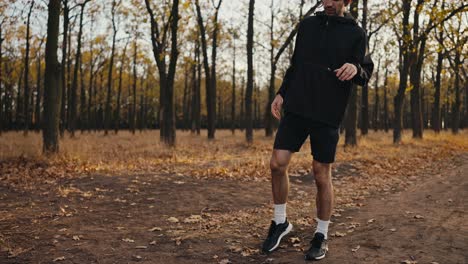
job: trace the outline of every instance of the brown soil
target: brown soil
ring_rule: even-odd
[[[312,175],[291,175],[291,190],[287,216],[295,227],[276,252],[265,256],[258,250],[265,235],[271,218],[271,190],[268,180],[214,179],[201,179],[180,175],[163,173],[121,176],[95,175],[71,179],[60,179],[58,184],[38,184],[32,191],[22,191],[0,182],[0,263],[241,263],[303,263],[303,250],[307,249],[314,227],[315,188]],[[433,169],[410,176],[404,184],[394,183],[387,185],[383,191],[372,191],[364,197],[357,197],[354,202],[336,208],[330,228],[330,251],[323,263],[467,263],[468,234],[467,213],[468,181],[468,153],[433,163],[439,173]],[[337,164],[334,175],[335,191],[339,192],[358,176],[349,176],[354,169],[344,164]]]

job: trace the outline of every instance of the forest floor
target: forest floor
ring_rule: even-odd
[[[315,190],[308,143],[294,156],[290,169],[291,189],[288,204],[288,217],[294,226],[293,232],[285,238],[277,251],[266,256],[259,250],[271,220],[272,212],[268,164],[273,140],[262,135],[264,131],[256,131],[253,145],[246,144],[244,134],[237,130],[235,137],[229,131],[217,131],[216,140],[208,141],[205,134],[199,137],[179,130],[177,148],[167,148],[160,144],[157,130],[133,134],[126,132],[104,136],[100,134],[77,133],[75,138],[65,137],[61,142],[61,155],[47,159],[41,155],[41,134],[31,133],[25,138],[21,133],[8,132],[0,135],[0,263],[251,263],[304,263],[303,251],[307,249],[315,227]],[[468,233],[468,130],[455,136],[446,131],[438,135],[427,130],[422,141],[411,139],[411,131],[405,131],[401,145],[393,145],[391,132],[373,132],[359,139],[359,147],[345,148],[341,137],[333,170],[333,180],[336,203],[329,232],[329,255],[320,263],[440,263],[468,263],[467,241]]]

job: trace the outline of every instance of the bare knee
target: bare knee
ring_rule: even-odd
[[[270,168],[272,172],[272,174],[282,174],[286,173],[289,162],[289,156],[283,157],[282,156],[277,154],[278,153],[273,153],[273,154],[270,161]]]
[[[331,164],[321,163],[314,161],[313,166],[313,171],[316,184],[318,187],[325,186],[329,184],[331,184]]]

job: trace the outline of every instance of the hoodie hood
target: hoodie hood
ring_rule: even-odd
[[[343,17],[339,16],[330,16],[325,13],[325,11],[319,11],[314,14],[323,21],[332,21],[340,23],[348,24],[357,25],[356,19],[348,12],[345,12]]]

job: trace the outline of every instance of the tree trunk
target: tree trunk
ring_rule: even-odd
[[[73,80],[71,90],[71,103],[70,107],[71,109],[71,113],[69,122],[69,126],[72,138],[75,134],[76,125],[77,121],[77,106],[78,74],[78,70],[80,66],[81,56],[81,39],[82,35],[83,19],[84,11],[86,3],[91,0],[87,0],[80,4],[81,8],[80,17],[79,28],[79,32],[77,38],[77,48],[73,76]]]
[[[123,74],[123,70],[125,63],[126,50],[128,45],[128,40],[124,47],[121,58],[121,62],[119,72],[119,80],[117,98],[117,105],[115,110],[114,121],[114,128],[115,134],[117,134],[120,127],[120,122],[121,102],[122,84]]]
[[[137,80],[137,74],[136,70],[137,58],[137,44],[136,39],[134,44],[133,65],[133,83],[132,88],[133,92],[132,99],[133,99],[131,112],[130,129],[133,135],[134,133],[135,135],[136,119],[136,100],[137,94],[136,96]],[[162,91],[162,86],[161,89]]]
[[[179,0],[173,0],[171,11],[170,20],[169,19],[171,34],[171,46],[169,64],[167,67],[166,61],[162,59],[163,50],[161,50],[160,35],[157,21],[149,2],[149,0],[145,0],[146,7],[151,19],[151,37],[153,53],[159,72],[159,79],[161,95],[160,105],[161,119],[161,132],[160,137],[163,142],[170,146],[174,146],[176,142],[175,118],[174,97],[174,83],[175,73],[179,52],[177,48],[177,36],[179,17]],[[169,23],[165,26],[169,27]],[[166,68],[168,69],[166,73]]]
[[[105,115],[105,120],[104,135],[107,135],[109,130],[111,126],[112,115],[111,102],[111,95],[113,82],[112,77],[113,73],[113,69],[115,50],[115,46],[116,40],[117,30],[115,22],[115,17],[116,7],[117,3],[113,0],[112,2],[111,17],[113,31],[112,44],[110,60],[108,73],[107,94],[106,98]]]
[[[84,133],[85,129],[86,121],[85,111],[86,107],[86,97],[84,80],[83,63],[82,64],[83,59],[81,57],[80,60],[79,68],[80,76],[80,108],[79,123],[79,127],[81,131],[81,133]]]
[[[21,88],[23,84],[24,67],[21,66],[20,73],[18,79],[17,89],[16,104],[16,117],[15,119],[16,125],[15,129],[20,129],[23,125],[24,119],[24,115],[23,117],[24,111],[23,112],[24,105],[23,101],[24,99],[22,93],[22,88]]]
[[[378,86],[379,80],[380,66],[381,58],[379,57],[377,69],[376,74],[375,86],[374,87],[375,93],[374,108],[373,119],[373,123],[374,131],[378,131],[381,127],[380,126],[379,105],[380,104],[379,99],[379,91]]]
[[[60,17],[60,0],[50,0],[48,7],[47,41],[46,43],[45,56],[46,64],[44,85],[45,89],[44,94],[44,117],[43,140],[43,151],[46,155],[59,152],[59,143],[58,139],[59,129],[60,105],[61,92],[60,81],[60,66],[57,57],[58,41]]]
[[[443,108],[443,111],[442,111],[444,115],[443,122],[443,127],[446,132],[451,125],[451,123],[449,117],[450,101],[450,96],[451,86],[448,86],[446,90],[445,101]]]
[[[182,102],[182,119],[183,127],[182,125],[183,130],[188,129],[189,125],[188,123],[189,121],[189,108],[190,110],[189,103],[190,98],[189,93],[189,82],[188,84],[189,76],[189,65],[185,63],[184,68],[184,86]]]
[[[67,89],[66,95],[67,93],[66,114],[65,126],[69,133],[70,131],[71,109],[71,105],[72,105],[71,101],[72,93],[72,85],[71,87],[72,79],[72,72],[71,74],[72,66],[72,62],[73,58],[72,49],[71,50],[72,44],[71,39],[73,27],[69,27],[68,34],[68,39],[67,44],[68,42],[67,55],[67,67],[66,65],[67,76],[66,91]]]
[[[206,31],[204,24],[203,19],[198,0],[195,1],[197,16],[197,20],[200,31],[200,35],[202,44],[203,62],[205,73],[206,98],[207,112],[207,120],[208,138],[213,140],[215,136],[216,122],[216,67],[217,45],[217,40],[219,28],[218,21],[218,15],[222,0],[219,0],[218,4],[215,8],[215,12],[213,21],[214,27],[212,38],[212,57],[211,55],[212,62],[211,69],[208,62]]]
[[[441,127],[441,116],[440,103],[441,79],[441,75],[443,63],[444,58],[443,51],[440,49],[437,54],[437,55],[436,78],[434,86],[435,90],[434,94],[434,98],[433,111],[431,124],[433,129],[436,133],[440,133]],[[439,34],[439,38],[443,40],[443,30],[441,30]]]
[[[201,106],[200,105],[201,101],[200,97],[201,77],[201,73],[200,50],[200,46],[198,38],[197,38],[195,46],[194,57],[194,63],[192,67],[192,84],[193,98],[192,102],[191,121],[192,121],[191,130],[192,133],[196,132],[199,136],[200,132],[200,124],[201,126],[200,117],[200,110]]]
[[[248,28],[247,33],[247,60],[248,64],[247,75],[247,83],[245,103],[246,105],[246,139],[248,143],[253,143],[253,121],[252,104],[253,84],[254,86],[253,79],[253,48],[254,26],[253,24],[254,20],[254,12],[255,0],[249,0]]]
[[[197,98],[196,105],[196,125],[197,135],[200,135],[201,131],[201,88],[202,64],[200,56],[201,56],[200,48],[200,44],[198,40],[197,42],[197,70],[196,97]]]
[[[236,54],[235,39],[234,37],[233,44],[233,52],[232,71],[232,85],[231,104],[231,131],[233,135],[235,134],[236,122],[236,114],[235,116],[236,108]]]
[[[245,77],[242,78],[241,92],[241,96],[240,94],[241,100],[239,100],[241,105],[240,106],[240,116],[239,120],[241,131],[245,128],[245,107],[246,103],[245,96]]]
[[[454,62],[455,66],[455,79],[454,83],[455,95],[455,101],[452,107],[452,120],[451,129],[453,134],[458,134],[460,125],[460,107],[461,103],[460,92],[460,75],[461,61],[460,56],[461,58],[460,50],[456,49]]]
[[[361,133],[362,135],[366,135],[368,134],[369,124],[369,98],[368,100],[369,87],[367,83],[361,88]],[[363,4],[362,15],[363,15],[362,22],[362,27],[366,32],[367,30],[367,12],[368,14],[367,0],[363,0]]]
[[[67,50],[68,44],[68,33],[69,17],[69,13],[68,0],[62,0],[63,6],[63,30],[62,53],[62,58],[61,62],[62,68],[61,75],[62,97],[61,101],[60,122],[59,126],[60,128],[60,135],[63,139],[66,121],[66,113],[67,91],[68,83],[67,78],[69,77],[67,69],[69,69],[67,62],[67,54],[70,52]]]
[[[3,83],[4,85],[3,78],[3,74],[2,76],[3,70],[2,66],[3,62],[2,60],[3,58],[3,50],[2,52],[3,40],[4,40],[2,36],[3,32],[3,23],[0,23],[0,136],[2,133],[4,128],[4,124],[6,120],[5,115],[6,111],[4,111],[4,107],[7,95],[6,91],[7,90],[3,91]],[[4,95],[4,96],[1,95],[5,94]]]
[[[36,92],[35,109],[34,114],[35,112],[34,120],[35,120],[34,124],[35,128],[36,131],[40,130],[41,126],[41,102],[42,94],[41,85],[42,81],[41,76],[42,76],[41,63],[41,59],[40,52],[38,52],[37,57],[37,75]],[[0,112],[1,110],[1,105],[0,107]],[[0,93],[1,95],[1,90]]]
[[[388,132],[389,128],[389,116],[387,91],[388,87],[387,88],[388,82],[388,67],[386,67],[384,83],[384,118],[383,116],[384,128],[385,132]]]
[[[177,36],[179,17],[179,0],[173,0],[172,8],[171,12],[172,16],[171,27],[171,45],[170,60],[168,69],[166,86],[161,85],[161,88],[165,88],[166,92],[165,102],[166,106],[163,113],[164,126],[166,131],[166,136],[164,140],[165,143],[170,146],[174,146],[176,142],[175,114],[174,101],[174,81],[177,62],[178,57],[179,53],[177,46],[178,44],[177,40]]]
[[[426,38],[423,38],[421,42],[419,43],[415,41],[410,46],[409,52],[410,66],[410,82],[412,86],[410,102],[411,102],[411,118],[412,122],[413,138],[423,138],[422,115],[421,103],[420,90],[420,81],[421,77],[422,65],[424,59],[424,55]],[[421,8],[425,0],[418,0],[418,2],[414,12],[413,38],[419,38],[419,24],[420,6]]]
[[[33,8],[35,1],[31,1],[31,2],[27,18],[26,31],[26,44],[24,66],[24,93],[23,97],[24,101],[23,111],[24,111],[23,115],[24,119],[24,136],[27,136],[30,124],[30,114],[32,109],[30,103],[29,77],[29,64],[30,42],[30,20]]]
[[[411,95],[411,106],[412,120],[413,138],[423,138],[423,130],[422,111],[421,106],[420,85],[422,66],[423,60],[424,60],[425,40],[422,40],[419,52],[415,55],[414,59],[416,59],[412,64],[411,68],[410,77],[410,82],[412,86]]]
[[[92,110],[94,106],[93,103],[93,74],[92,65],[89,67],[91,67],[89,79],[88,84],[88,94],[87,113],[87,118],[88,122],[87,125],[87,129],[92,129],[93,125]]]
[[[346,112],[345,121],[345,146],[353,146],[357,145],[357,98],[358,96],[357,91],[357,87],[354,83],[351,87],[351,91]],[[357,19],[358,17],[358,5],[359,1],[357,0],[352,2],[350,7],[351,9],[351,15]]]
[[[403,0],[403,20],[402,24],[403,28],[403,38],[402,45],[400,48],[400,52],[402,59],[400,66],[400,74],[399,87],[396,95],[394,98],[394,110],[393,141],[396,145],[401,142],[403,111],[403,106],[408,75],[410,63],[409,58],[409,41],[410,36],[409,27],[409,20],[411,4],[411,0]]]
[[[13,121],[13,93],[14,95],[13,89],[13,85],[10,79],[8,82],[4,82],[5,88],[5,96],[4,109],[5,128],[11,129]],[[7,76],[11,75],[13,71],[13,67],[12,67],[7,64],[4,65],[5,69],[5,73]]]
[[[270,7],[271,9],[269,31],[270,37],[270,75],[268,91],[268,99],[267,104],[265,108],[265,136],[270,138],[273,134],[273,125],[274,119],[271,113],[271,105],[274,99],[275,95],[275,77],[276,67],[274,55],[274,24],[275,20],[274,7],[274,0],[272,0]],[[302,8],[305,1],[301,1],[300,17],[302,15]]]

